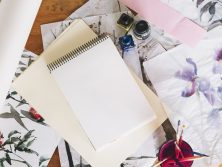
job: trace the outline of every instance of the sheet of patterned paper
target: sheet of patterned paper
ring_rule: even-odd
[[[93,16],[107,14],[115,12],[128,11],[128,9],[117,0],[90,0],[85,3],[85,4],[70,15],[66,20],[73,20],[77,18],[81,18],[89,16]],[[50,31],[52,30],[49,30],[56,27],[61,28],[59,27],[66,28],[66,23],[60,22],[56,22],[48,24],[41,26],[41,31],[44,36]],[[47,44],[50,44],[53,40],[53,38],[48,38],[48,41],[43,43]],[[60,34],[62,32],[60,31],[55,31],[57,32],[53,32],[56,36]],[[45,45],[43,45],[44,47],[45,49]]]
[[[163,2],[167,4],[173,8],[180,12],[185,16],[196,22],[198,24],[206,28],[212,29],[214,27],[222,23],[222,1],[220,0],[179,0],[181,1],[175,0],[160,0]]]
[[[207,158],[193,162],[195,166],[217,166],[222,160],[222,152],[221,154],[222,146],[222,133],[221,129],[222,125],[222,83],[221,78],[222,70],[222,66],[221,62],[222,58],[222,39],[220,38],[222,34],[222,26],[220,26],[208,32],[206,40],[202,40],[194,50],[184,45],[179,46],[152,59],[144,63],[145,70],[151,80],[158,95],[164,103],[166,105],[171,109],[171,113],[169,113],[170,119],[175,128],[177,125],[177,121],[181,120],[186,126],[183,137],[192,147],[194,151],[203,153],[210,156]],[[217,32],[217,38],[215,35]]]
[[[168,37],[163,36],[164,33],[160,30],[154,29],[150,38],[146,40],[142,41],[138,40],[134,37],[133,37],[135,41],[137,46],[136,51],[137,49],[137,55],[141,62],[151,59],[161,53],[172,47],[177,46],[178,42]],[[150,138],[146,143],[150,143],[148,150],[145,142],[136,154],[131,156],[136,158],[130,158],[125,162],[123,162],[122,166],[132,167],[136,164],[138,164],[138,167],[144,167],[148,164],[152,165],[155,159],[158,149],[165,140],[165,133],[161,126]],[[123,36],[125,33],[125,31],[119,27],[118,27],[116,23],[118,19],[123,12],[117,12],[119,13],[108,14],[96,16],[91,16],[82,19],[92,28],[92,30],[98,34],[104,33],[109,34],[119,50],[121,54],[118,41],[120,36]],[[87,164],[77,152],[68,145],[65,141],[61,141],[59,145],[59,149],[61,164],[66,167],[74,165],[77,166],[80,164]],[[71,21],[62,21],[63,26],[53,28],[50,30],[54,35],[49,34],[47,35],[42,34],[43,42],[47,48],[48,42],[47,44],[48,39],[55,40],[59,33],[54,32],[62,32],[67,27],[68,27]],[[139,77],[142,76],[142,78],[147,85],[152,88],[152,86],[143,69],[139,63],[136,68],[141,70],[142,74],[138,74]],[[131,14],[130,11],[126,13]],[[164,44],[165,48],[161,45]],[[136,17],[135,19],[141,19]],[[130,32],[132,35],[134,33]],[[161,41],[162,43],[157,42]]]
[[[160,128],[155,131],[154,135],[153,135],[145,141],[143,145],[132,155],[125,160],[120,166],[121,167],[148,167],[152,165],[156,160],[156,154],[157,154],[159,150],[158,151],[159,148],[165,140],[165,135],[162,128]],[[75,150],[75,149],[70,148],[67,142],[63,141],[61,141],[59,145],[59,151],[61,166],[64,167],[81,167],[79,166],[86,167],[91,167]]]
[[[27,102],[12,89],[8,93],[5,105],[1,111],[0,116],[0,166],[3,167],[11,166],[15,167],[46,167],[57,146],[60,139],[52,129],[45,123],[43,118],[33,109],[31,107]],[[20,75],[38,56],[28,51],[24,51],[21,57],[14,79]]]
[[[71,20],[81,17],[81,18],[89,16],[94,16],[104,14],[108,14],[116,12],[126,11],[128,10],[127,7],[126,7],[119,2],[119,0],[90,0],[80,8],[70,15],[67,19],[68,20],[72,19]]]

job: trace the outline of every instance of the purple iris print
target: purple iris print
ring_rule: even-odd
[[[197,72],[197,68],[196,64],[191,58],[187,58],[186,61],[188,64],[188,66],[177,72],[176,71],[175,77],[179,79],[181,79],[188,82],[188,84],[182,92],[181,96],[184,97],[189,97],[195,94],[196,93],[202,93],[206,98],[211,105],[213,105],[215,100],[214,94],[214,90],[211,86],[210,82],[206,78],[200,77],[198,77]]]
[[[216,62],[213,68],[213,73],[218,74],[222,74],[222,50],[219,50],[221,51],[217,51],[219,52],[217,53],[215,58]]]
[[[220,103],[222,104],[222,87],[221,86],[217,88],[217,96]]]

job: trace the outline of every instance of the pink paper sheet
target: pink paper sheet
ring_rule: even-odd
[[[136,12],[143,17],[149,22],[161,28],[166,32],[173,36],[177,39],[181,41],[181,42],[193,47],[197,44],[207,31],[205,30],[190,20],[186,18],[175,10],[170,7],[159,0],[121,0],[124,4]]]

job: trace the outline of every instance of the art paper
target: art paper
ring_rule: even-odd
[[[221,63],[222,51],[222,39],[210,35],[215,33],[209,31],[207,39],[201,41],[198,46],[192,49],[184,45],[179,46],[152,59],[144,63],[144,67],[158,95],[164,104],[171,109],[169,116],[170,120],[176,129],[178,120],[181,120],[186,126],[184,133],[184,138],[192,147],[194,151],[204,153],[210,157],[194,162],[196,166],[209,166],[217,164],[221,162],[222,158],[221,150],[222,146],[221,136],[222,118],[221,111],[222,104],[221,97],[221,90],[222,83],[221,79],[222,69]],[[211,31],[216,31],[218,36],[221,36],[222,32],[222,27],[220,26]]]
[[[31,106],[20,96],[11,88],[6,98],[5,107],[4,105],[3,109],[0,114],[0,166],[3,167],[17,166],[22,167],[44,167],[48,164],[50,159],[54,152],[60,139],[54,131],[45,123],[44,119],[39,116],[34,109],[30,110]],[[28,51],[24,51],[19,62],[17,70],[15,74],[15,80],[38,56]]]

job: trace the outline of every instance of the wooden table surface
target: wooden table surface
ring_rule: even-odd
[[[63,20],[69,16],[70,14],[81,6],[87,1],[85,0],[41,0],[43,1],[40,8],[39,12],[37,16],[28,40],[26,45],[26,49],[35,53],[39,55],[42,53],[43,49],[40,26],[42,24],[59,21]],[[57,148],[48,166],[49,167],[60,167],[60,164],[58,151]]]

